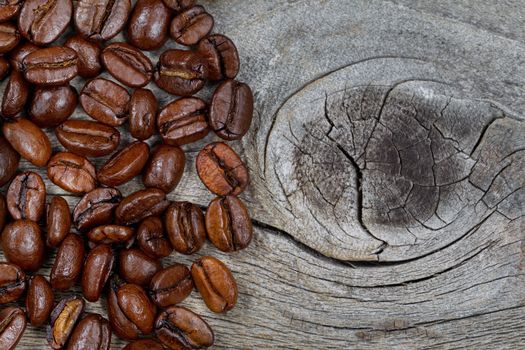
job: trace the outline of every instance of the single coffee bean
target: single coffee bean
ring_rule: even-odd
[[[164,346],[160,343],[155,340],[151,339],[140,339],[126,345],[123,349],[124,350],[164,350]]]
[[[3,186],[11,180],[15,174],[18,168],[20,156],[13,148],[5,138],[0,134],[0,186]]]
[[[103,289],[108,279],[112,269],[114,261],[114,255],[109,245],[101,244],[92,249],[87,255],[83,270],[81,282],[82,291],[85,299],[91,302],[95,302],[99,300]]]
[[[130,0],[78,0],[74,16],[74,21],[77,32],[88,39],[97,41],[108,40],[114,37],[124,28],[131,10],[131,4]]]
[[[127,312],[134,311],[129,308],[122,309],[125,307],[121,304],[117,295],[118,290],[126,283],[115,274],[110,281],[110,287],[108,292],[107,303],[109,321],[112,329],[119,338],[123,339],[132,340],[137,339],[140,335],[140,331],[136,324],[127,316]],[[148,306],[148,303],[141,302],[138,307]]]
[[[70,36],[64,44],[64,46],[74,50],[77,54],[78,59],[77,63],[78,69],[78,75],[84,78],[93,78],[100,74],[102,68],[100,60],[101,49],[98,43],[87,40],[80,35],[76,34]]]
[[[45,166],[51,156],[51,144],[46,134],[32,122],[24,118],[20,118],[11,122],[5,122],[3,125],[3,132],[4,136],[14,149],[24,158],[33,164],[39,167]]]
[[[118,224],[127,225],[132,225],[137,223],[150,216],[158,216],[162,214],[169,205],[169,203],[164,192],[158,189],[150,188],[137,191],[124,198],[115,210],[115,214]]]
[[[5,0],[0,3],[0,22],[4,22],[9,20],[17,16],[24,1],[20,0]]]
[[[155,148],[151,155],[142,177],[143,182],[146,187],[151,187],[158,188],[167,193],[173,191],[180,181],[184,172],[186,158],[181,148],[162,144]]]
[[[17,301],[21,297],[24,292],[26,288],[26,276],[20,267],[17,266],[17,265],[5,262],[0,262],[0,304],[4,304]]]
[[[50,323],[47,327],[47,341],[52,348],[57,350],[61,349],[65,346],[79,319],[84,309],[85,301],[80,297],[74,295],[65,298],[60,301],[51,313]]]
[[[26,318],[24,312],[21,308],[17,307],[9,307],[0,311],[0,348],[6,350],[13,350],[15,349],[25,330],[27,323]]]
[[[165,215],[165,226],[168,237],[172,245],[176,251],[183,254],[190,255],[200,250],[204,243],[206,237],[204,216],[200,208],[194,204],[187,202],[173,202],[168,208]]]
[[[159,307],[163,308],[180,303],[188,297],[193,290],[193,283],[189,269],[183,265],[178,263],[158,271],[152,278],[149,289],[149,293],[151,298]]]
[[[108,155],[112,153],[116,150],[120,142],[120,132],[113,127],[97,122],[82,120],[68,120],[55,129],[55,133],[60,143],[70,151],[79,155],[86,157],[100,157]]]
[[[233,149],[226,144],[221,142],[208,144],[199,154],[196,161],[197,171],[201,180],[210,191],[220,196],[234,195],[238,195],[244,191],[249,181],[249,176],[248,169]]]
[[[25,57],[23,61],[25,72],[24,71],[26,80],[33,84],[45,86],[51,86],[64,85],[74,78],[78,74],[77,61],[78,59],[75,51],[69,48],[56,46],[56,47],[43,48],[31,53]]]
[[[149,299],[144,289],[137,285],[133,284],[125,284],[116,291],[118,302],[122,311],[132,323],[136,325],[141,332],[146,335],[153,332],[153,326],[155,319],[156,311],[156,307]]]
[[[199,42],[197,50],[199,53],[207,63],[208,72],[207,79],[213,80],[215,81],[225,79],[234,79],[238,74],[240,66],[240,61],[237,49],[233,42],[226,36],[219,34],[214,34],[205,38]]]
[[[23,111],[26,105],[30,92],[29,85],[24,78],[22,73],[14,69],[10,75],[9,80],[5,88],[1,107],[2,113],[4,119],[12,119],[18,117]]]
[[[149,89],[136,89],[131,97],[129,112],[129,131],[134,138],[141,140],[149,139],[156,131],[156,124],[155,126],[157,112],[158,108],[158,104],[154,94]]]
[[[126,245],[129,241],[133,239],[135,232],[133,228],[125,226],[115,225],[102,225],[104,226],[99,226],[89,231],[88,236],[89,241],[95,244],[122,244]]]
[[[47,320],[50,315],[53,308],[54,293],[50,284],[43,275],[36,275],[30,278],[26,300],[26,310],[31,324],[36,327],[42,326]]]
[[[149,83],[152,77],[153,66],[149,58],[143,54],[140,50],[126,43],[113,43],[106,47],[101,54],[102,62],[109,73],[120,82],[130,87],[142,87]]]
[[[111,342],[111,330],[108,322],[105,318],[98,314],[89,313],[82,320],[78,322],[68,341],[67,350],[109,350]]]
[[[175,11],[179,12],[195,5],[195,0],[163,0],[164,4],[168,7]]]
[[[231,272],[225,264],[216,258],[209,256],[205,256],[193,263],[191,270],[191,274],[196,287],[201,295],[204,301],[210,310],[216,313],[223,313],[232,309],[235,305],[237,301],[237,284]]]
[[[5,58],[4,57],[0,57],[0,81],[4,79],[8,74],[10,69],[10,65],[9,61]]]
[[[206,102],[198,98],[192,97],[187,98],[182,98],[172,102],[162,109],[157,120],[158,128],[164,142],[171,145],[182,145],[194,142],[203,138],[208,134],[209,130],[208,124],[206,119],[207,111],[207,107]]]
[[[149,156],[149,146],[143,142],[137,141],[129,145],[111,157],[98,171],[98,180],[103,184],[107,186],[118,186],[130,181],[136,176],[139,175],[146,164]]]
[[[1,245],[5,256],[8,261],[17,265],[25,271],[36,271],[41,267],[44,257],[45,247],[40,228],[35,222],[28,220],[17,220],[7,225],[4,229],[1,236]]]
[[[141,250],[150,257],[154,259],[158,259],[166,257],[170,255],[173,249],[165,234],[163,224],[161,219],[157,217],[148,217],[142,221],[137,230],[137,238],[138,244]]]
[[[46,0],[26,0],[21,10],[18,20],[18,26],[21,32],[24,37],[37,45],[42,46],[52,43],[65,31],[71,19],[73,10],[73,5],[71,0],[56,0],[52,1]]]
[[[139,249],[133,248],[131,249],[121,250],[119,256],[119,275],[129,283],[137,284],[143,287],[147,287],[156,273],[162,269],[161,261],[151,258]]]
[[[117,189],[111,188],[98,188],[86,194],[77,204],[73,213],[73,223],[78,230],[83,232],[97,226],[111,223],[113,219],[114,210],[122,199],[121,193]]]
[[[8,209],[7,208],[6,200],[3,194],[0,194],[0,232],[3,231],[4,228],[7,220]]]
[[[128,105],[130,100],[130,96],[126,89],[112,81],[101,78],[97,78],[87,83],[82,90],[80,96],[80,103],[87,114],[94,119],[111,126],[118,126],[123,124],[127,120]]]
[[[214,25],[214,20],[212,16],[205,11],[204,7],[200,6],[194,6],[175,16],[170,25],[170,33],[172,38],[179,44],[188,46],[196,44],[203,38],[210,33]]]
[[[19,174],[14,178],[9,187],[7,194],[7,207],[14,220],[26,219],[38,222],[44,213],[46,190],[45,185],[40,175],[33,172],[28,171]]]
[[[17,46],[20,41],[21,37],[18,29],[15,24],[11,23],[0,23],[0,55],[11,51]]]
[[[46,244],[50,247],[58,247],[60,244],[69,233],[71,228],[71,215],[68,203],[63,197],[55,196],[51,200],[47,206],[46,224],[47,232]]]
[[[157,86],[171,94],[182,96],[190,96],[201,90],[205,83],[208,74],[207,67],[199,54],[192,51],[178,50],[167,50],[161,56],[154,75],[154,79]]]
[[[30,42],[24,42],[19,45],[13,50],[9,53],[10,63],[12,68],[22,73],[24,69],[23,62],[26,56],[33,52],[37,51],[39,48],[38,46]]]
[[[96,189],[96,170],[92,163],[85,158],[76,154],[67,152],[59,152],[52,157],[49,162],[47,171],[48,177],[52,182],[63,189],[72,193],[86,193]]]
[[[131,15],[128,25],[127,36],[129,43],[142,50],[155,50],[161,48],[167,39],[171,15],[171,10],[164,4],[162,0],[138,0]]]
[[[37,125],[41,127],[55,127],[64,122],[72,115],[77,105],[78,99],[78,95],[75,89],[69,85],[47,88],[41,87],[37,88],[34,92],[30,104],[29,111],[28,111],[32,121]]]
[[[64,239],[59,248],[50,275],[50,281],[53,289],[60,290],[66,290],[74,286],[80,276],[84,261],[84,254],[85,252],[83,239],[78,235],[71,233]]]
[[[188,349],[201,349],[211,347],[214,342],[214,334],[211,328],[200,316],[188,309],[183,307],[172,306],[160,313],[157,318],[155,324],[155,332],[158,339],[171,350]]]

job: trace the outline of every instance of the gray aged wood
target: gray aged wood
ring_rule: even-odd
[[[234,144],[251,169],[252,185],[243,196],[255,220],[256,237],[248,250],[232,255],[221,254],[208,244],[201,253],[220,257],[232,268],[240,286],[239,306],[227,315],[216,316],[207,311],[196,292],[184,304],[204,315],[217,333],[216,349],[441,349],[445,348],[522,349],[525,342],[525,64],[525,3],[515,0],[500,2],[460,1],[238,0],[202,1],[216,19],[216,30],[230,36],[238,45],[244,64],[239,79],[250,83],[257,97],[254,126],[243,142]],[[212,197],[197,180],[194,165],[195,154],[212,138],[204,141],[187,147],[188,161],[183,181],[169,198],[191,200],[205,207]],[[29,328],[20,344],[21,349],[44,348],[44,330]],[[191,259],[173,254],[164,264],[174,261],[190,263]],[[141,185],[139,179],[122,187],[126,194]],[[47,180],[49,193],[67,195]],[[100,311],[104,303],[88,304],[87,311]],[[159,92],[163,105],[173,98]],[[115,339],[112,348],[120,349],[125,343]],[[72,206],[79,199],[67,196]]]

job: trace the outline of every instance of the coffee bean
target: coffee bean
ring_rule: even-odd
[[[10,59],[10,63],[13,69],[19,72],[23,73],[24,68],[23,61],[27,55],[38,50],[39,48],[38,46],[30,42],[24,42],[19,45],[13,50],[9,53]]]
[[[243,192],[249,181],[248,169],[234,150],[224,143],[218,142],[207,145],[199,154],[196,161],[197,171],[201,180],[210,191],[220,196],[237,195]]]
[[[190,295],[193,290],[193,283],[189,269],[185,266],[181,264],[175,264],[157,272],[153,277],[150,284],[149,293],[152,299],[158,306],[163,308],[180,303]]]
[[[52,157],[49,162],[47,171],[48,177],[52,182],[63,189],[72,193],[84,193],[92,191],[96,188],[96,170],[92,163],[82,156],[67,152],[59,152]]]
[[[28,112],[33,122],[40,127],[55,127],[67,120],[73,113],[77,105],[78,99],[78,95],[75,89],[69,85],[64,86],[47,88],[43,87],[39,87],[34,91]]]
[[[129,43],[142,50],[155,50],[161,48],[167,39],[171,15],[171,10],[164,4],[162,0],[138,0],[131,15],[128,25],[127,36]]]
[[[5,122],[3,125],[3,132],[4,136],[11,145],[21,156],[37,166],[42,167],[46,165],[51,155],[51,145],[47,135],[32,122],[24,118],[20,118],[11,122]]]
[[[208,124],[206,120],[207,108],[206,102],[198,98],[192,97],[187,98],[182,98],[172,102],[162,109],[157,120],[158,128],[164,142],[171,145],[183,145],[197,141],[205,137],[209,131]]]
[[[129,131],[134,138],[141,140],[149,139],[156,131],[156,124],[155,126],[158,104],[154,94],[149,89],[136,89],[131,97],[129,112]]]
[[[97,122],[82,120],[68,120],[55,129],[55,133],[60,143],[70,151],[79,155],[86,157],[100,157],[108,155],[112,153],[116,150],[120,142],[120,132],[113,127]]]
[[[97,244],[127,244],[131,240],[132,240],[135,233],[134,229],[130,227],[117,225],[102,225],[104,226],[99,226],[89,231],[88,238],[92,243]]]
[[[183,151],[179,147],[166,145],[161,144],[155,148],[151,155],[142,177],[143,182],[146,187],[151,187],[158,188],[167,193],[173,191],[180,181],[184,172],[186,158]]]
[[[168,208],[165,215],[165,226],[168,237],[172,245],[177,252],[188,255],[192,254],[200,250],[204,243],[206,236],[204,218],[202,211],[198,206],[188,202],[174,202]]]
[[[250,128],[253,114],[253,95],[251,90],[248,85],[232,80],[227,80],[219,85],[213,95],[209,115],[209,122],[211,129],[213,129],[217,135],[226,140],[237,140],[242,138]]]
[[[0,81],[4,79],[8,74],[10,69],[10,65],[9,61],[5,58],[4,57],[0,57]]]
[[[67,202],[64,198],[57,196],[52,198],[47,207],[46,223],[47,233],[46,244],[50,247],[58,247],[60,244],[69,233],[71,228],[71,213]]]
[[[36,173],[28,171],[17,175],[10,184],[7,194],[7,206],[11,215],[15,220],[26,219],[38,222],[44,213],[45,205],[46,187],[40,175]]]
[[[1,108],[3,119],[12,119],[18,117],[23,112],[30,93],[29,85],[24,78],[22,73],[14,69],[10,75],[9,80],[5,88]]]
[[[0,186],[3,186],[11,180],[15,174],[18,168],[20,156],[12,147],[6,139],[0,134]]]
[[[81,284],[83,294],[86,300],[93,302],[98,301],[111,272],[114,262],[114,255],[109,245],[101,244],[92,249],[88,254],[85,261],[82,275]]]
[[[207,68],[203,60],[200,55],[192,51],[178,50],[167,50],[161,55],[154,75],[154,79],[157,86],[171,94],[182,96],[190,96],[202,89],[206,81],[207,74]]]
[[[209,256],[205,256],[193,263],[191,270],[191,274],[196,287],[201,295],[204,301],[210,310],[216,313],[223,313],[232,309],[235,305],[237,301],[237,284],[231,272],[225,264],[216,258]]]
[[[28,220],[17,220],[7,225],[4,229],[1,236],[1,245],[5,256],[8,261],[17,265],[25,271],[35,271],[39,269],[43,263],[45,247],[40,228],[35,222]]]
[[[111,126],[118,126],[123,124],[127,120],[128,105],[130,100],[130,96],[126,89],[114,82],[101,78],[97,78],[87,83],[82,90],[80,96],[80,103],[87,114],[94,119]]]
[[[31,53],[24,58],[23,63],[25,71],[25,76],[26,80],[33,84],[45,86],[51,86],[64,85],[74,78],[78,74],[77,61],[78,59],[75,51],[69,48],[56,46],[56,47],[43,48]]]
[[[74,50],[77,54],[78,59],[77,63],[78,71],[78,75],[85,78],[93,78],[100,74],[102,70],[100,59],[101,49],[98,43],[84,39],[81,35],[76,34],[71,36],[70,36],[64,44],[64,46]]]
[[[172,21],[170,27],[170,33],[172,38],[179,44],[189,46],[196,44],[203,38],[210,33],[214,25],[214,20],[212,16],[205,11],[204,7],[200,6],[194,6],[178,14]]]
[[[0,5],[0,22],[4,22],[9,20],[17,16],[24,1],[20,0],[4,0]]]
[[[173,10],[179,12],[187,8],[191,7],[195,5],[195,0],[163,0],[164,4]]]
[[[89,313],[85,316],[76,326],[68,341],[67,350],[109,350],[111,342],[111,330],[108,322],[105,318],[98,314]]]
[[[50,281],[53,289],[60,290],[66,290],[74,286],[80,276],[84,261],[84,254],[85,252],[83,239],[78,235],[71,233],[64,239],[59,248],[50,275]]]
[[[11,51],[17,46],[20,41],[21,37],[18,29],[15,24],[11,23],[0,23],[0,54],[4,54]]]
[[[108,40],[114,37],[122,30],[125,25],[131,10],[131,4],[130,0],[78,0],[74,16],[74,21],[77,32],[88,39],[97,41],[104,40]]]
[[[21,297],[24,292],[26,288],[26,276],[24,272],[17,265],[5,262],[0,262],[0,304],[4,304],[17,301]]]
[[[124,350],[164,350],[164,349],[163,345],[155,340],[151,339],[140,339],[126,345],[123,349]]]
[[[0,348],[6,350],[13,350],[15,349],[25,330],[27,322],[24,312],[21,308],[17,307],[9,307],[0,311]]]
[[[117,189],[111,188],[98,188],[86,194],[77,204],[73,213],[73,222],[78,231],[85,231],[89,229],[100,225],[109,224],[113,218],[114,210],[122,199],[121,193]]]
[[[28,316],[31,324],[36,327],[42,326],[47,320],[50,315],[53,308],[54,293],[50,284],[43,275],[35,275],[30,280],[26,300],[26,307]]]
[[[110,324],[112,329],[119,338],[123,339],[132,340],[137,339],[140,335],[140,331],[136,324],[126,315],[130,311],[134,311],[127,307],[124,311],[117,295],[118,290],[126,283],[115,274],[110,281],[110,286],[107,299],[108,315]],[[148,303],[141,302],[138,307],[148,306]]]
[[[64,348],[77,323],[84,308],[85,304],[84,300],[80,297],[74,295],[65,298],[60,301],[51,313],[50,323],[47,327],[47,341],[52,348],[57,350]]]
[[[225,79],[234,79],[238,74],[240,66],[240,62],[237,49],[233,42],[226,36],[219,34],[214,34],[205,38],[199,42],[197,50],[199,53],[207,63],[208,73],[207,78],[215,81]]]
[[[21,10],[18,21],[18,25],[23,36],[32,42],[40,46],[49,44],[56,40],[66,29],[72,17],[73,7],[71,0],[57,0],[53,1],[45,0],[26,0]]]
[[[3,194],[0,193],[0,233],[4,228],[7,220],[7,216],[8,212],[7,207],[6,200]]]
[[[138,141],[129,145],[114,155],[99,169],[98,176],[98,180],[103,184],[107,186],[118,186],[130,181],[136,176],[139,175],[146,164],[149,156],[149,146],[143,142]]]
[[[137,230],[137,238],[138,244],[141,250],[150,257],[154,259],[158,259],[166,257],[170,255],[173,249],[165,234],[163,224],[161,219],[157,217],[148,217],[142,221]]]
[[[198,315],[187,308],[172,306],[160,313],[157,318],[155,324],[155,332],[158,339],[171,350],[188,349],[200,349],[207,348],[213,345],[214,341],[214,335],[210,326]]]
[[[143,287],[147,287],[156,273],[163,268],[159,260],[151,258],[139,249],[133,248],[129,249],[121,250],[119,256],[119,275],[129,283],[137,284]]]
[[[130,87],[142,87],[149,83],[151,79],[153,71],[153,66],[148,57],[144,55],[141,51],[126,43],[113,43],[106,47],[101,54],[102,62],[109,73],[120,82]]]
[[[124,198],[115,211],[115,215],[118,223],[124,225],[132,225],[137,223],[150,216],[158,216],[162,214],[169,205],[169,203],[164,192],[158,189],[150,188],[137,191]]]

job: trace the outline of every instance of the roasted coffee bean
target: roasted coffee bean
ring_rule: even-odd
[[[115,210],[115,215],[118,223],[124,225],[132,225],[137,223],[150,216],[158,216],[162,214],[169,205],[169,203],[164,192],[158,189],[150,188],[137,191],[126,197],[122,201]]]
[[[214,25],[214,20],[212,16],[206,12],[202,6],[194,6],[175,16],[170,25],[170,33],[172,38],[179,44],[188,46],[196,44],[203,38],[210,33]]]
[[[198,315],[190,310],[183,307],[172,306],[158,315],[155,324],[155,332],[158,339],[171,350],[190,349],[200,349],[207,348],[213,345],[214,341],[214,334],[210,326]]]
[[[18,29],[15,24],[11,23],[0,23],[0,55],[11,51],[17,46],[20,41],[21,37]]]
[[[25,57],[23,61],[25,77],[28,81],[36,85],[51,86],[64,85],[74,78],[78,74],[77,61],[78,59],[75,51],[69,48],[56,46],[56,47],[43,48],[31,53]]]
[[[192,51],[178,50],[167,50],[161,56],[154,75],[154,79],[157,86],[171,94],[182,96],[190,96],[201,90],[205,83],[208,74],[207,67],[202,58],[199,54]]]
[[[21,308],[17,307],[9,307],[0,311],[0,349],[7,350],[13,350],[15,349],[25,330],[27,322],[24,312]]]
[[[117,293],[119,289],[126,283],[120,279],[116,274],[110,281],[110,287],[108,292],[107,303],[109,321],[112,329],[119,338],[123,339],[132,340],[137,339],[140,335],[140,330],[128,316],[129,311],[133,311],[129,306],[123,310],[123,306],[121,306]],[[139,303],[138,307],[148,306],[148,303]]]
[[[109,350],[111,342],[111,330],[108,322],[105,318],[98,314],[89,313],[85,316],[76,326],[68,341],[67,350]]]
[[[134,248],[130,249],[121,250],[119,256],[119,275],[129,283],[136,284],[146,288],[155,274],[162,269],[162,265],[159,260],[151,258],[139,249]]]
[[[46,224],[47,232],[46,244],[50,247],[58,247],[60,244],[69,233],[71,228],[71,213],[67,201],[63,198],[55,195],[51,200],[47,206]]]
[[[32,122],[24,118],[20,118],[10,122],[5,122],[3,125],[3,134],[12,147],[23,157],[35,165],[41,167],[45,166],[51,156],[52,151],[50,142],[46,134]]]
[[[89,231],[88,236],[89,241],[95,244],[127,244],[131,240],[132,240],[135,233],[134,229],[130,227],[117,225],[102,225],[104,226],[99,226]]]
[[[26,56],[33,52],[37,51],[39,48],[38,46],[30,42],[24,42],[19,45],[13,50],[9,53],[10,63],[12,68],[22,73],[24,69],[23,62]]]
[[[5,0],[0,3],[0,22],[4,22],[9,20],[17,16],[24,1],[20,0]]]
[[[237,284],[231,272],[225,264],[216,258],[209,256],[205,256],[193,263],[191,270],[191,274],[196,287],[201,295],[204,301],[210,310],[216,313],[222,313],[231,310],[235,305],[237,301]]]
[[[146,164],[149,156],[149,146],[143,142],[138,141],[129,145],[111,157],[98,171],[98,180],[103,184],[107,186],[118,186],[130,181],[136,176],[139,175]]]
[[[32,121],[37,125],[41,127],[55,127],[67,120],[73,113],[77,105],[78,99],[78,95],[75,89],[69,85],[64,86],[44,88],[42,87],[37,88],[34,92],[30,104],[29,111],[28,111]]]
[[[28,220],[17,220],[7,225],[4,229],[1,236],[1,243],[4,254],[7,260],[12,263],[17,265],[24,270],[29,271],[36,271],[41,267],[44,257],[45,247],[40,228],[35,222]]]
[[[114,82],[101,78],[97,78],[87,83],[82,90],[80,96],[80,102],[86,113],[94,119],[111,126],[118,126],[123,124],[127,120],[128,105],[130,100],[130,96],[126,89]]]
[[[173,10],[179,12],[187,8],[191,7],[195,5],[195,0],[163,0],[164,4]]]
[[[121,193],[117,189],[111,188],[98,188],[88,193],[79,201],[74,210],[73,215],[73,222],[78,231],[84,231],[97,226],[111,223],[113,218],[114,210],[122,199]]]
[[[108,155],[112,153],[116,150],[120,142],[120,132],[113,127],[97,122],[82,120],[68,120],[55,129],[55,133],[60,143],[70,151],[79,155],[86,157],[100,157]]]
[[[126,345],[123,349],[124,350],[164,350],[164,346],[160,343],[155,340],[151,339],[140,339]]]
[[[30,280],[26,300],[26,307],[28,316],[31,324],[36,327],[42,326],[47,320],[50,315],[53,308],[54,294],[51,286],[44,276],[40,275],[35,275]]]
[[[66,29],[71,19],[73,10],[73,5],[71,0],[56,0],[52,1],[46,0],[26,0],[20,12],[18,22],[18,26],[22,34],[25,38],[38,45],[43,46],[51,43],[57,39]]]
[[[0,232],[3,231],[4,228],[7,220],[8,209],[7,208],[6,200],[3,194],[0,193]]]
[[[127,36],[129,42],[136,47],[143,50],[155,50],[161,48],[167,39],[171,15],[171,10],[164,4],[162,0],[138,0],[131,15],[128,25]]]
[[[57,290],[66,290],[74,286],[80,276],[84,261],[84,254],[85,252],[83,239],[78,235],[71,233],[64,239],[59,248],[50,275],[50,281],[53,288]]]
[[[238,74],[240,66],[240,62],[237,49],[233,42],[226,36],[219,34],[213,34],[200,41],[198,45],[198,51],[207,64],[208,71],[207,78],[211,80],[234,79]]]
[[[77,32],[91,40],[101,41],[102,40],[109,40],[115,36],[124,28],[131,10],[131,4],[130,0],[78,0],[74,16],[74,21]]]
[[[137,239],[140,249],[151,258],[158,259],[166,257],[170,255],[173,249],[165,234],[163,224],[161,219],[157,217],[148,217],[142,221],[137,230]]]
[[[77,54],[78,59],[77,63],[78,71],[78,75],[85,78],[93,78],[100,74],[102,67],[100,60],[101,49],[98,43],[84,39],[81,35],[76,34],[71,36],[70,36],[64,44],[64,46],[74,50]]]
[[[62,299],[52,311],[50,319],[50,323],[47,327],[47,341],[52,348],[57,350],[61,349],[65,346],[77,323],[83,311],[85,304],[84,300],[80,297],[76,296],[72,296]]]
[[[0,134],[0,186],[3,186],[11,180],[15,174],[18,168],[20,156],[12,147],[6,139]]]
[[[209,240],[220,250],[224,252],[231,252],[240,250],[245,248],[250,244],[253,234],[252,223],[247,209],[240,199],[234,196],[215,198],[210,204],[206,212],[206,229]]]
[[[158,104],[154,94],[149,89],[136,89],[131,97],[129,112],[129,131],[134,138],[141,140],[149,139],[156,131],[156,117],[158,108]]]
[[[164,142],[171,145],[182,145],[194,142],[203,138],[208,134],[209,130],[208,124],[206,120],[207,108],[206,102],[198,98],[192,97],[187,98],[182,98],[170,103],[161,110],[157,120],[158,128]]]
[[[143,54],[140,50],[126,43],[113,43],[106,47],[101,54],[102,62],[109,73],[120,82],[130,87],[142,87],[149,83],[152,77],[153,70],[153,66],[149,58]]]
[[[96,189],[96,170],[92,163],[85,158],[76,154],[67,152],[59,152],[52,157],[49,162],[47,171],[48,177],[52,182],[63,189],[72,193],[86,193]]]
[[[10,66],[9,62],[6,58],[2,57],[0,57],[0,81],[4,79],[7,75],[9,72]]]
[[[82,291],[85,299],[91,302],[95,302],[99,300],[103,289],[108,279],[112,269],[114,261],[114,255],[109,245],[101,244],[92,249],[87,255],[83,270],[81,282]]]
[[[185,266],[181,264],[175,264],[157,272],[153,277],[149,287],[149,293],[152,299],[158,306],[163,308],[180,303],[188,297],[193,290],[193,283],[189,269]]]
[[[7,207],[14,220],[26,219],[38,222],[44,213],[45,205],[46,188],[41,176],[33,172],[28,171],[19,174],[14,178],[9,187],[7,194]]]
[[[249,181],[249,175],[248,170],[243,162],[233,149],[223,142],[218,142],[207,145],[199,154],[196,161],[197,171],[201,180],[210,191],[221,196],[234,195],[238,195],[244,191]]]
[[[21,297],[24,292],[26,288],[26,275],[17,265],[5,262],[0,262],[0,304],[4,304],[17,301]]]
[[[200,250],[204,243],[206,237],[204,215],[199,207],[189,202],[174,202],[168,208],[165,215],[165,226],[168,237],[172,245],[177,252],[188,255],[192,254]]]
[[[159,145],[154,150],[151,155],[142,177],[143,182],[146,187],[151,187],[158,188],[167,193],[173,191],[180,181],[184,172],[186,158],[183,151],[179,147],[166,145]]]
[[[29,85],[24,78],[22,73],[16,70],[13,70],[4,91],[1,108],[4,119],[11,119],[20,115],[23,111],[26,105],[30,92]]]

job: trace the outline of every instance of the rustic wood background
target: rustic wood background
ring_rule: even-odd
[[[409,0],[212,0],[202,2],[216,18],[216,30],[235,40],[243,61],[239,79],[252,85],[257,100],[253,127],[242,142],[233,143],[251,169],[252,185],[243,195],[255,220],[255,238],[249,249],[232,255],[221,254],[209,244],[196,256],[189,258],[174,254],[164,263],[175,261],[188,263],[205,253],[217,256],[231,266],[241,290],[238,306],[226,315],[215,315],[208,311],[195,291],[183,304],[203,315],[216,331],[216,349],[441,349],[445,348],[522,349],[525,343],[525,9],[524,0],[490,1],[460,0],[421,1]],[[213,198],[199,182],[194,167],[195,154],[214,138],[212,134],[200,143],[184,147],[188,157],[184,179],[170,198],[189,200],[204,206]],[[18,349],[46,349],[45,330],[28,327]],[[126,195],[141,186],[139,179],[121,187]],[[104,312],[105,301],[87,305],[87,311]],[[48,193],[68,195],[46,180]],[[114,337],[112,349],[121,349],[125,343]],[[174,99],[159,91],[162,105]],[[53,252],[41,273],[48,274]],[[79,89],[85,82],[79,79],[73,83]],[[72,207],[79,197],[67,197]],[[51,132],[56,151],[61,149]],[[21,169],[34,168],[23,161]],[[210,88],[200,95],[209,98]],[[79,109],[74,118],[84,117]],[[47,179],[44,168],[37,170]]]

